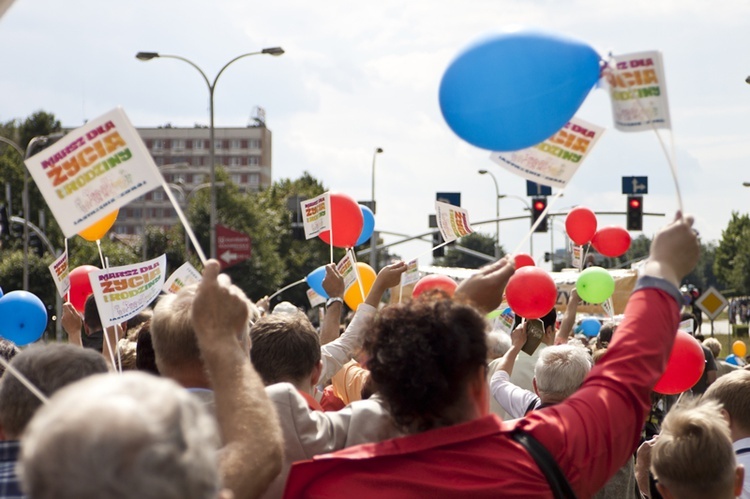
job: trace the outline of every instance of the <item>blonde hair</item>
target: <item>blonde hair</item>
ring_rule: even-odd
[[[717,402],[710,401],[699,404],[696,400],[678,404],[668,413],[663,422],[662,431],[652,450],[651,470],[658,481],[680,499],[734,497],[731,493],[734,485],[736,464],[729,428],[720,411],[721,407]]]
[[[708,388],[703,396],[704,400],[713,400],[719,403],[722,407],[729,415],[733,423],[743,430],[750,431],[750,371],[741,369],[729,373],[719,378]]]
[[[711,351],[715,358],[719,356],[722,348],[721,343],[715,338],[708,338],[703,341],[703,345]]]

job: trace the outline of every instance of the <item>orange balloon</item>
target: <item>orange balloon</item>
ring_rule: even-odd
[[[732,350],[735,355],[744,359],[744,358],[747,353],[747,347],[744,342],[740,341],[742,340],[738,340],[734,342],[732,346]]]
[[[114,224],[120,211],[116,210],[78,233],[78,235],[89,241],[94,242],[103,238],[104,236]]]
[[[365,298],[371,289],[376,277],[376,273],[368,264],[361,262],[356,263]],[[344,300],[346,304],[350,309],[355,310],[358,306],[364,302],[360,288],[356,281],[345,291]]]

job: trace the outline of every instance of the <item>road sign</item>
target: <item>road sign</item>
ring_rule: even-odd
[[[725,297],[712,286],[711,286],[696,300],[696,304],[712,321],[728,306],[728,302]]]
[[[543,185],[527,180],[526,182],[527,192],[527,196],[531,197],[550,196],[552,195],[552,190],[550,186]]]
[[[629,177],[622,177],[622,194],[648,194],[648,176],[631,176]]]
[[[240,232],[235,231],[227,227],[217,224],[216,229],[216,239],[217,257],[221,265],[222,269],[235,265],[244,261],[251,257],[251,240],[250,236]]]
[[[436,200],[442,202],[450,204],[454,206],[461,206],[461,192],[436,192]]]

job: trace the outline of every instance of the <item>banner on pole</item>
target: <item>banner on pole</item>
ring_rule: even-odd
[[[135,316],[149,305],[159,294],[164,283],[166,268],[166,254],[159,257],[145,262],[100,270],[92,271],[89,276],[102,324],[105,328],[119,324]]]
[[[405,271],[401,276],[401,286],[407,286],[415,283],[419,281],[420,277],[419,275],[418,260],[414,259],[407,263],[407,267]]]
[[[532,182],[551,187],[562,188],[568,183],[583,162],[605,130],[603,128],[574,117],[563,128],[546,140],[534,146],[514,152],[495,152],[490,155],[490,159],[505,169]]]
[[[190,285],[201,281],[201,275],[199,271],[192,266],[189,262],[186,262],[172,273],[170,277],[166,281],[162,288],[163,292],[172,294],[176,293],[183,288]]]
[[[354,266],[354,263],[348,252],[337,264],[336,268],[343,278],[344,282],[345,290],[347,290],[356,282],[357,276]]]
[[[49,269],[54,281],[60,296],[64,297],[70,288],[70,286],[68,256],[67,251],[64,251],[53,263],[49,265]]]
[[[314,198],[302,201],[300,202],[302,214],[304,230],[306,239],[310,239],[317,236],[323,232],[331,229],[330,204],[329,192],[326,192]]]
[[[54,144],[25,161],[26,166],[66,237],[71,237],[94,224],[103,218],[153,189],[162,186],[162,177],[144,144],[122,109],[118,107],[68,134]]]
[[[650,51],[614,56],[613,61],[614,67],[605,72],[606,79],[609,85],[615,128],[621,131],[630,132],[649,130],[653,128],[671,128],[671,123],[663,64],[661,53],[657,51]]]
[[[436,201],[435,204],[437,225],[445,242],[450,242],[474,232],[469,223],[468,216],[468,211],[459,207],[446,203]]]

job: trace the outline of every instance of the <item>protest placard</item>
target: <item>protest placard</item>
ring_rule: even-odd
[[[447,243],[474,232],[469,223],[467,210],[461,208],[447,203],[436,201],[435,204],[437,225],[445,242]]]
[[[605,129],[574,117],[560,130],[548,139],[532,147],[513,152],[495,152],[490,155],[491,160],[510,172],[534,182],[551,187],[562,188],[568,183],[603,133]]]
[[[326,303],[326,298],[316,292],[312,289],[307,289],[306,293],[311,307],[313,308],[317,306],[322,305]]]
[[[165,293],[176,293],[181,289],[195,283],[200,282],[201,278],[201,273],[188,262],[186,262],[173,272],[162,288]]]
[[[71,237],[99,221],[116,210],[162,184],[163,179],[140,137],[121,108],[117,108],[72,131],[51,146],[26,160],[25,164],[66,237]]]
[[[49,269],[54,281],[60,296],[63,297],[70,290],[69,268],[67,251],[64,251],[53,263],[49,265]]]
[[[613,66],[605,72],[606,80],[609,86],[614,121],[616,129],[627,132],[650,130],[654,128],[671,128],[671,124],[664,71],[661,53],[657,51],[650,51],[614,56],[613,61]]]
[[[327,192],[316,197],[306,200],[300,202],[305,234],[306,239],[310,239],[319,235],[320,233],[331,229],[330,212],[330,202],[329,193]]]
[[[344,282],[345,290],[347,290],[355,283],[357,279],[357,275],[354,267],[354,263],[352,259],[348,253],[338,262],[336,267],[338,271],[343,278]]]
[[[119,324],[135,316],[149,305],[159,294],[165,281],[166,263],[166,255],[145,262],[89,272],[89,276],[102,324],[105,328]]]
[[[418,260],[414,259],[407,263],[407,267],[401,277],[401,286],[407,286],[415,283],[419,281],[420,277],[419,275]]]

